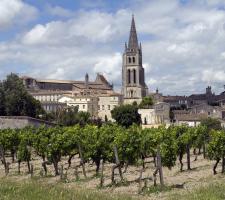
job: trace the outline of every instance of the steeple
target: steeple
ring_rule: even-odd
[[[134,15],[132,15],[132,19],[130,33],[128,47],[128,49],[138,49],[138,40],[136,30],[134,18]]]

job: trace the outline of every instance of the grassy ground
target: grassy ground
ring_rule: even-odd
[[[176,194],[171,197],[170,200],[224,200],[225,198],[225,183],[213,183],[215,184],[210,184],[207,186],[201,187],[197,189],[182,195],[183,194]]]
[[[33,180],[34,181],[29,181],[22,183],[14,182],[7,180],[0,180],[0,200],[9,200],[13,199],[20,200],[31,200],[29,199],[36,200],[80,200],[129,200],[133,199],[133,198],[126,196],[111,194],[104,194],[98,191],[90,190],[77,189],[75,190],[71,188],[69,188],[65,189],[60,183],[52,184],[46,184]]]
[[[106,193],[108,194],[95,190],[89,190],[91,189],[86,190],[78,188],[77,189],[71,188],[64,188],[62,183],[51,184],[47,184],[34,180],[26,181],[22,183],[18,182],[12,182],[12,180],[6,180],[0,180],[0,200],[9,200],[13,199],[22,200],[56,200],[54,199],[61,200],[120,200],[132,200],[137,199],[127,196],[123,196],[114,194]],[[225,200],[225,183],[213,183],[208,185],[189,192],[185,192],[184,194],[172,193],[168,197],[169,200]]]

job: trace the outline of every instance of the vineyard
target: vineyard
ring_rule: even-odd
[[[165,182],[166,177],[165,168],[169,171],[178,166],[180,173],[186,173],[194,168],[199,159],[203,162],[213,162],[211,169],[211,174],[225,173],[225,130],[208,130],[208,128],[202,125],[197,127],[177,126],[167,128],[163,127],[147,129],[141,129],[138,125],[133,125],[127,129],[114,124],[107,124],[100,127],[89,125],[82,127],[78,126],[68,127],[45,127],[35,128],[29,127],[18,130],[5,129],[0,131],[0,154],[1,162],[0,167],[1,173],[7,176],[14,175],[21,176],[28,173],[30,177],[58,177],[60,181],[69,182],[73,181],[85,184],[92,179],[99,180],[95,187],[104,189],[114,187],[123,187],[130,184],[135,183],[136,193],[143,194],[150,190],[170,190],[173,188],[183,188],[185,181],[184,179],[182,183],[178,182],[171,186]],[[134,170],[131,179],[127,174],[131,175],[129,169]]]

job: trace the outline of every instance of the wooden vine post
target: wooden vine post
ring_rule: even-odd
[[[115,169],[118,168],[120,177],[121,179],[121,181],[123,181],[123,177],[122,173],[121,166],[118,154],[118,151],[116,146],[114,146],[113,151],[114,149],[114,153],[116,164],[116,165],[112,167],[112,174],[111,178],[113,185],[115,182],[115,177],[114,179]]]
[[[104,181],[104,161],[102,158],[101,167],[102,165],[101,172],[101,176],[100,183],[100,187],[103,187]]]
[[[5,174],[7,175],[9,170],[6,168],[8,168],[5,157],[5,152],[3,146],[0,146],[0,157],[4,166],[5,170]]]
[[[61,165],[60,172],[60,180],[63,180],[64,178],[64,170],[63,165]]]
[[[32,163],[30,166],[30,170],[31,178],[33,178],[34,168]]]
[[[164,182],[163,175],[162,165],[160,151],[159,146],[157,149],[157,167],[159,171],[160,181],[161,186],[164,186]]]
[[[191,164],[190,157],[190,144],[187,144],[186,146],[187,160],[187,169],[190,170],[191,170],[191,167],[190,162]]]
[[[77,182],[79,179],[78,170],[78,166],[75,166],[75,171],[74,172],[76,179]]]
[[[220,172],[225,173],[225,153],[222,157],[222,171]]]
[[[82,168],[85,179],[87,176],[86,177],[85,163],[83,157],[81,148],[80,144],[78,144],[79,154],[81,161]]]
[[[164,186],[164,182],[163,175],[162,165],[160,151],[159,147],[157,147],[157,156],[156,154],[157,164],[156,169],[154,173],[153,172],[153,176],[154,186],[156,186],[156,176],[159,171],[160,182],[160,185],[163,186]]]

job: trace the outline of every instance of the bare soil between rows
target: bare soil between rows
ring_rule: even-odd
[[[104,183],[102,188],[99,187],[100,183],[100,176],[96,176],[95,165],[91,163],[86,163],[85,165],[87,177],[86,179],[83,175],[81,166],[78,168],[79,180],[76,180],[75,171],[75,166],[80,165],[80,159],[76,156],[72,161],[71,167],[68,170],[67,158],[64,158],[59,164],[59,166],[63,165],[64,170],[64,174],[66,174],[66,179],[62,181],[59,176],[54,176],[54,169],[52,165],[48,165],[48,175],[43,177],[42,160],[38,157],[34,157],[31,162],[34,167],[34,173],[33,178],[39,180],[44,183],[48,183],[52,184],[62,182],[64,187],[80,189],[91,189],[98,190],[103,193],[123,194],[127,194],[139,199],[170,199],[171,194],[182,194],[197,189],[198,187],[205,186],[211,183],[218,182],[225,182],[225,175],[220,174],[221,168],[221,162],[218,166],[218,174],[213,176],[212,167],[215,161],[210,161],[206,159],[203,159],[202,155],[198,156],[198,160],[194,162],[194,154],[191,157],[191,166],[192,170],[186,170],[186,162],[184,158],[184,171],[180,173],[180,165],[177,161],[177,165],[170,170],[167,168],[163,168],[164,181],[166,186],[171,186],[172,189],[168,191],[156,192],[148,194],[142,193],[140,195],[140,187],[139,183],[135,181],[139,177],[142,166],[129,166],[126,173],[123,174],[125,182],[121,184],[118,170],[116,170],[116,185],[111,184],[112,163],[106,163],[104,167]],[[16,182],[25,181],[31,179],[30,173],[28,175],[27,163],[21,163],[21,173],[18,175],[18,165],[16,162],[11,164],[11,157],[7,157],[7,161],[10,162],[9,171],[7,178]],[[146,161],[151,161],[146,164],[146,168],[143,174],[143,178],[152,177],[155,168],[151,158]],[[5,178],[4,168],[2,164],[0,164],[0,180]],[[153,187],[153,180],[146,180],[147,187]],[[157,181],[159,185],[159,178],[157,175]],[[144,186],[144,182],[142,182],[142,187]]]

